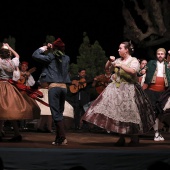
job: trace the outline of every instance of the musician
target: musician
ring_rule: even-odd
[[[105,69],[105,74],[101,74],[101,75],[95,77],[93,83],[92,82],[92,87],[95,87],[98,94],[102,94],[101,93],[107,86],[111,81],[111,79],[110,79],[112,74],[111,73],[109,69]]]
[[[140,69],[137,75],[139,79],[138,79],[141,86],[143,86],[143,84],[145,80],[147,67],[146,64],[147,64],[147,60],[145,59],[141,59],[139,60],[140,64]]]
[[[84,110],[83,106],[88,103],[90,102],[90,91],[91,83],[90,79],[86,74],[86,69],[82,68],[78,70],[78,75],[77,75],[72,78],[71,77],[72,83],[75,79],[77,82],[76,86],[78,87],[78,86],[80,87],[76,93],[72,93],[73,104],[74,112],[74,118],[75,130],[81,130],[83,127],[84,129],[88,128],[86,124],[81,125],[80,122],[81,118],[85,111]]]
[[[165,60],[166,54],[166,50],[163,48],[158,48],[156,52],[156,59],[154,60],[150,60],[147,64],[147,69],[145,81],[142,87],[148,95],[151,101],[156,114],[156,117],[155,124],[153,127],[155,132],[154,141],[164,141],[164,139],[161,134],[158,130],[160,118],[161,119],[163,120],[164,115],[161,115],[157,109],[156,108],[156,104],[159,99],[161,95],[170,85],[170,69],[168,66],[167,60],[166,62]]]
[[[19,82],[26,85],[27,86],[33,86],[35,83],[35,81],[33,77],[29,71],[28,70],[28,62],[24,61],[21,63],[20,70],[20,79],[17,81]]]
[[[22,62],[21,63],[19,68],[20,74],[20,78],[16,81],[19,83],[21,83],[27,86],[33,86],[35,84],[35,80],[34,79],[30,72],[28,70],[28,66],[29,66],[28,62],[24,61]],[[20,127],[22,130],[26,130],[28,128],[26,127],[27,121],[25,120],[23,120],[19,122],[20,126]],[[24,93],[24,91],[21,92]]]

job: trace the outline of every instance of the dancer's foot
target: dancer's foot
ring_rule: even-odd
[[[54,142],[52,142],[52,145],[67,145],[68,143],[67,144],[67,139],[62,137],[60,138],[56,138]]]
[[[154,141],[164,141],[165,140],[162,136],[158,131],[155,131]]]
[[[133,146],[131,147],[139,146],[139,136],[137,135],[133,135],[129,138],[131,138],[131,140],[128,144],[128,146]]]
[[[125,138],[124,137],[120,137],[116,143],[113,145],[118,146],[125,146]]]

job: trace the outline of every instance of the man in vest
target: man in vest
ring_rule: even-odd
[[[156,52],[156,60],[150,60],[147,65],[148,70],[147,68],[146,76],[144,84],[142,88],[144,89],[151,101],[154,108],[156,117],[155,124],[153,127],[155,134],[154,141],[164,141],[164,139],[161,134],[158,130],[159,120],[162,119],[162,115],[160,114],[156,108],[156,103],[162,93],[167,89],[170,84],[170,69],[168,68],[168,64],[165,59],[166,55],[166,50],[163,48],[158,48]]]

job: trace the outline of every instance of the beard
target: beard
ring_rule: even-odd
[[[164,62],[165,58],[159,57],[157,59],[160,63],[163,62]]]

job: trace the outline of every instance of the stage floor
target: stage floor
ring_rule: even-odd
[[[21,132],[22,138],[23,136],[23,141],[21,142],[12,143],[7,140],[13,136],[13,132],[6,132],[6,134],[4,138],[3,137],[3,142],[0,143],[0,147],[17,148],[59,148],[61,147],[67,149],[108,149],[115,150],[119,149],[128,150],[134,149],[141,150],[145,149],[146,151],[146,148],[150,150],[157,149],[165,150],[170,149],[170,134],[166,132],[162,133],[165,139],[165,141],[157,142],[153,141],[154,132],[152,132],[152,131],[145,135],[140,136],[140,145],[136,147],[129,147],[125,145],[125,147],[115,147],[114,144],[118,139],[118,135],[113,133],[101,132],[83,132],[79,131],[67,130],[66,134],[68,142],[68,145],[64,146],[55,146],[51,144],[52,142],[55,138],[55,133],[42,133],[25,131]],[[131,140],[130,139],[127,135],[126,137],[126,141],[127,143]]]
[[[9,143],[7,140],[13,136],[12,132],[7,132],[3,142],[0,143],[0,155],[4,162],[6,169],[16,169],[20,170],[29,169],[46,169],[53,170],[51,169],[67,170],[71,167],[79,165],[84,166],[88,170],[92,170],[96,169],[101,170],[110,170],[114,169],[127,170],[141,170],[145,168],[152,162],[158,160],[162,160],[170,163],[170,134],[166,132],[162,133],[162,134],[166,141],[158,142],[153,141],[154,134],[152,131],[146,135],[140,136],[140,145],[137,147],[131,147],[127,146],[123,147],[115,147],[114,144],[118,139],[118,135],[113,133],[101,132],[75,132],[68,129],[67,134],[68,145],[62,146],[55,146],[51,144],[55,137],[55,133],[40,133],[27,131],[25,132],[21,132],[23,138],[23,142],[13,143]],[[126,137],[126,142],[129,142],[129,136]]]

